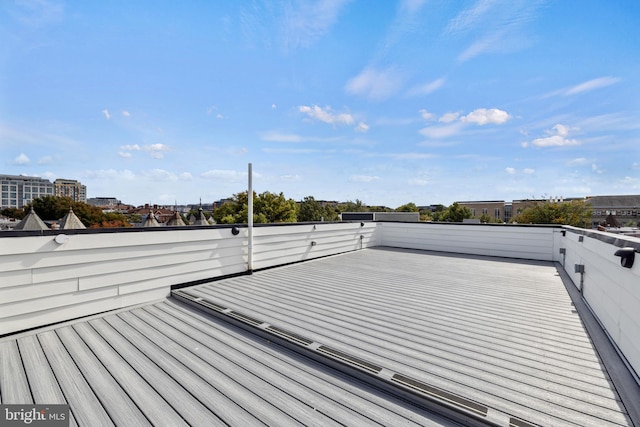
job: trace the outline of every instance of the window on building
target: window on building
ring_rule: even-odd
[[[494,212],[494,216],[496,219],[500,219],[501,217],[501,212],[500,208],[495,208]]]

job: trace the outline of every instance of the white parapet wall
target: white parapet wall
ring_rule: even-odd
[[[91,230],[69,234],[47,232],[43,234],[4,232],[0,237],[0,335],[165,298],[169,294],[171,286],[246,272],[248,268],[248,228],[240,227],[226,227],[125,229],[117,232],[95,232]],[[345,223],[319,223],[258,227],[254,228],[254,270],[363,248],[375,244],[375,224]]]
[[[563,263],[565,270],[605,330],[636,373],[640,375],[640,253],[635,253],[635,262],[631,268],[622,267],[620,258],[614,254],[624,246],[640,250],[640,239],[591,230],[584,230],[565,226],[565,233],[556,236],[559,257],[559,262]],[[560,255],[560,248],[565,253]],[[583,273],[578,272],[583,269]]]
[[[559,227],[492,224],[427,223],[396,223],[384,222],[378,224],[378,244],[386,246],[457,253],[550,261],[554,260],[554,233],[559,233]]]

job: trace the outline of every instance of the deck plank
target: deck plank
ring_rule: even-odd
[[[90,349],[70,326],[57,329],[58,336],[75,362],[85,379],[91,384],[92,388],[115,424],[120,425],[130,424],[144,426],[150,426],[151,424],[125,391],[109,373],[93,351],[97,349],[102,359],[108,357],[108,353],[103,353],[102,348],[92,345]]]
[[[60,340],[54,331],[48,331],[38,334],[38,338],[50,365],[63,392],[78,425],[85,426],[114,426],[113,422],[107,413]]]
[[[17,340],[18,345],[22,356],[26,374],[32,391],[34,404],[68,404],[66,400],[36,336],[34,335],[28,335]],[[69,412],[70,426],[77,426],[73,413]]]
[[[34,403],[18,346],[16,341],[7,341],[0,343],[0,388],[2,395],[2,404],[27,404]]]

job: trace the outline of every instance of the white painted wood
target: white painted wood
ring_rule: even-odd
[[[483,255],[540,260],[552,260],[553,244],[553,228],[539,227],[507,226],[486,226],[451,224],[398,223],[378,223],[380,236],[378,241],[379,245],[406,248]]]

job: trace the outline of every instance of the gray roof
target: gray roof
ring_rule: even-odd
[[[155,217],[154,213],[150,210],[142,225],[144,227],[158,227],[160,226]]]
[[[193,224],[193,225],[197,225],[202,226],[210,225],[208,221],[205,216],[202,208],[199,208],[198,215],[198,216]]]
[[[30,211],[14,228],[14,230],[48,230],[49,228],[40,218],[36,213],[32,206]]]
[[[86,227],[76,215],[71,207],[70,207],[69,211],[60,222],[60,229],[85,229]]]
[[[640,208],[640,195],[611,195],[609,196],[594,196],[589,198],[588,201],[592,208]]]
[[[167,221],[166,225],[169,226],[186,226],[179,212],[178,211],[174,211],[174,213],[172,217]]]
[[[267,270],[179,290],[163,301],[0,339],[0,403],[70,403],[75,425],[235,425],[351,425],[450,425],[454,423],[431,411],[435,406],[421,403],[425,397],[440,408],[461,407],[460,413],[474,412],[501,425],[547,425],[594,426],[633,425],[574,307],[554,264],[384,248],[368,249]]]

